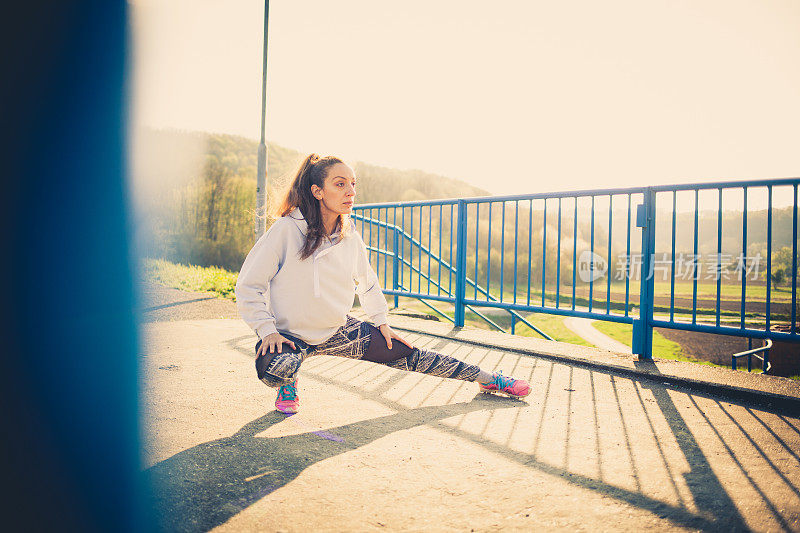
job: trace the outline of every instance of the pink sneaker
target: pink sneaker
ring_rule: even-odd
[[[485,384],[479,383],[480,392],[489,394],[502,393],[515,398],[521,398],[530,394],[531,388],[529,384],[523,380],[516,380],[510,377],[504,376],[500,371],[494,374],[494,379],[490,382]]]
[[[275,401],[275,406],[278,411],[285,414],[294,414],[298,412],[300,402],[297,393],[297,379],[289,384],[281,386],[278,390],[277,397]]]

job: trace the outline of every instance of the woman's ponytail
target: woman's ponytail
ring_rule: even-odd
[[[304,181],[303,178],[307,178],[314,166],[319,162],[320,158],[316,153],[311,153],[313,154],[308,155],[305,159],[301,164],[299,169],[297,173],[297,177],[302,181]]]

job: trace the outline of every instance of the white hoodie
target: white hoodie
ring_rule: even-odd
[[[356,292],[364,310],[377,327],[387,322],[388,307],[377,277],[369,263],[367,249],[355,227],[334,243],[327,240],[308,259],[300,260],[300,253],[307,231],[307,224],[299,209],[295,208],[291,213],[278,219],[256,243],[245,259],[235,289],[238,310],[243,319],[261,339],[277,331],[289,333],[312,345],[320,344],[332,336],[346,321],[346,316],[352,307]]]

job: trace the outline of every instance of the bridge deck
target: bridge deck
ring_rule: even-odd
[[[524,401],[476,395],[476,385],[398,371],[366,362],[321,356],[305,361],[300,377],[301,413],[288,418],[273,411],[274,394],[254,377],[251,331],[239,320],[187,320],[145,323],[142,353],[145,442],[144,459],[148,475],[155,481],[154,507],[166,528],[177,530],[332,530],[530,530],[533,526],[570,529],[706,529],[800,530],[800,420],[798,414],[660,381],[546,357],[537,357],[435,336],[406,332],[409,341],[530,380],[535,391]],[[595,359],[611,356],[596,350]]]

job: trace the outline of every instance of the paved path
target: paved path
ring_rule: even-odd
[[[621,353],[631,353],[630,347],[608,336],[594,328],[592,324],[595,320],[577,317],[565,317],[563,322],[566,327],[583,339],[601,349]]]
[[[445,531],[529,531],[537,528],[571,530],[800,530],[800,420],[796,413],[774,412],[645,379],[418,334],[404,333],[411,342],[529,380],[535,389],[525,402],[477,395],[475,385],[395,370],[365,362],[323,356],[307,359],[301,372],[302,413],[288,418],[273,411],[274,393],[254,378],[252,332],[239,320],[155,321],[144,325],[142,354],[146,473],[155,487],[152,505],[165,528],[174,531]]]
[[[142,322],[183,320],[192,319],[228,318],[235,319],[239,318],[235,303],[231,300],[217,297],[214,293],[206,293],[190,292],[166,287],[155,283],[141,282],[136,286],[141,300],[140,311],[140,317]]]

